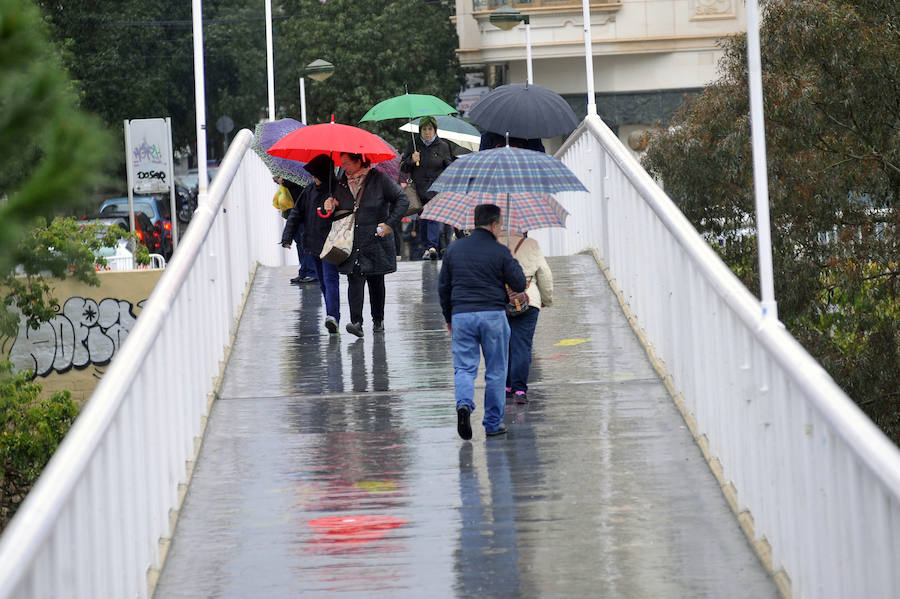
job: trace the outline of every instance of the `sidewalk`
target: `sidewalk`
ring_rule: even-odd
[[[342,330],[348,316],[343,276],[341,335],[330,338],[322,325],[325,308],[317,285],[289,286],[294,268],[260,268],[247,303],[219,399],[213,404],[206,435],[155,597],[603,597],[608,598],[777,597],[775,587],[755,557],[675,407],[652,368],[591,255],[550,259],[556,286],[556,305],[540,312],[527,405],[507,404],[508,435],[485,439],[478,396],[471,443],[457,437],[450,344],[436,296],[439,263],[400,262],[398,272],[387,277],[386,334],[373,336],[366,306],[365,338],[358,340]]]

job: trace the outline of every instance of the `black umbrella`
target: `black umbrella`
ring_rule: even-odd
[[[514,83],[497,87],[486,95],[471,108],[467,115],[472,122],[489,131],[526,139],[545,138],[569,134],[578,127],[579,121],[569,104],[557,93],[535,84]]]

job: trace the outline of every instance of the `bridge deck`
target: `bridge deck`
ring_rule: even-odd
[[[386,334],[374,337],[368,321],[361,341],[344,332],[331,339],[323,329],[324,307],[317,286],[289,287],[290,268],[260,268],[253,284],[219,398],[213,406],[206,435],[155,597],[159,598],[332,596],[399,597],[776,597],[777,592],[746,541],[681,418],[654,371],[592,257],[583,255],[550,260],[556,283],[556,305],[541,312],[536,338],[528,405],[507,405],[508,436],[486,439],[480,423],[481,397],[473,419],[474,439],[466,443],[456,436],[450,346],[436,297],[437,263],[405,262],[387,280]],[[565,340],[586,340],[574,345],[559,344]]]

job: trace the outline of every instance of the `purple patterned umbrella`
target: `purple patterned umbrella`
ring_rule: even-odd
[[[299,185],[305,186],[312,181],[312,176],[302,167],[305,163],[278,157],[268,154],[267,150],[285,135],[306,126],[302,123],[292,118],[286,118],[278,120],[262,122],[256,125],[253,142],[251,147],[263,161],[269,169],[273,176],[281,177]]]
[[[380,171],[389,177],[392,181],[397,182],[399,181],[400,173],[400,153],[389,143],[381,137],[376,135],[380,139],[397,155],[389,160],[380,162],[375,164],[374,168]]]
[[[474,221],[474,210],[477,205],[489,203],[505,206],[503,215],[506,230],[523,232],[541,228],[556,227],[564,227],[568,213],[551,194],[520,192],[495,194],[483,192],[443,192],[436,196],[425,205],[421,218],[449,224],[458,229],[470,230],[475,228]]]

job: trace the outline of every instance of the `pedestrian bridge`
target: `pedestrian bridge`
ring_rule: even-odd
[[[760,307],[599,119],[590,115],[557,154],[583,180],[591,194],[559,194],[570,214],[568,229],[535,232],[554,270],[556,304],[540,313],[528,405],[507,405],[508,436],[486,439],[478,426],[470,443],[456,437],[449,342],[434,292],[439,264],[405,261],[388,280],[385,334],[327,336],[319,289],[288,286],[292,269],[279,245],[281,218],[268,204],[274,189],[244,130],[235,139],[204,202],[126,342],[36,486],[0,540],[0,597],[245,597],[249,596],[486,597],[896,597],[900,592],[900,455],[798,344]]]

